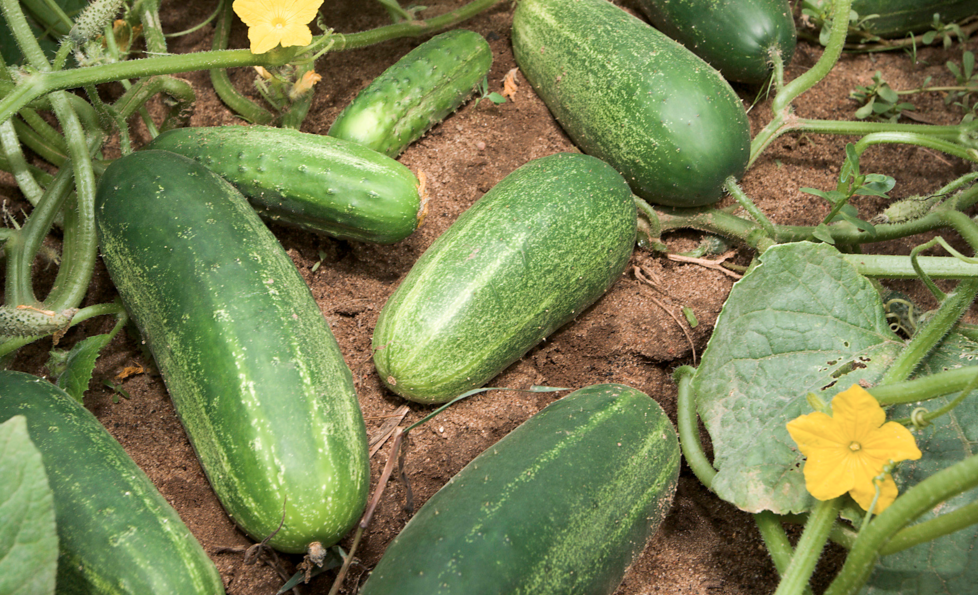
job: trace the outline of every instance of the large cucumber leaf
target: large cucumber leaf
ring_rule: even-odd
[[[0,593],[7,595],[49,594],[54,593],[58,554],[58,539],[56,531],[54,502],[40,454],[29,438],[24,416],[15,416],[0,424]]]
[[[812,412],[805,398],[811,391],[828,403],[833,395],[863,380],[874,384],[888,367],[904,343],[889,329],[879,294],[869,281],[828,244],[794,243],[771,248],[762,255],[761,264],[733,286],[692,384],[699,414],[712,440],[717,474],[711,487],[718,496],[749,512],[768,510],[781,514],[809,511],[815,502],[806,489],[801,469],[802,458],[784,425],[799,415]]]
[[[949,535],[880,559],[863,593],[867,595],[957,595],[974,592],[978,586],[978,526],[972,525]],[[915,434],[923,456],[920,460],[900,463],[894,476],[902,492],[936,472],[978,452],[978,391],[975,391],[949,414],[936,419],[932,425]],[[921,370],[923,376],[944,370],[978,365],[978,344],[953,332],[928,359]],[[971,490],[938,506],[917,521],[921,522],[955,510],[978,499],[978,490]],[[934,411],[957,395],[949,395],[929,402],[895,407],[887,414],[891,418],[909,417],[912,410],[920,405]]]

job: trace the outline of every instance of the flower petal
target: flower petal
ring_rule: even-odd
[[[808,458],[803,469],[806,482],[806,487],[813,497],[819,500],[827,500],[835,498],[851,490],[854,486],[854,480],[850,466],[846,464],[845,453],[839,449],[818,449]]]
[[[787,423],[787,429],[792,438],[798,444],[800,452],[809,457],[817,449],[847,447],[850,441],[842,432],[842,428],[829,416],[820,412],[815,412],[801,416]]]
[[[312,40],[312,33],[308,26],[291,22],[279,30],[280,32],[281,45],[284,47],[295,46],[304,46],[310,44]]]
[[[264,23],[270,22],[273,8],[269,3],[262,0],[234,0],[232,8],[235,13],[249,28]]]
[[[263,23],[249,28],[248,33],[252,53],[257,54],[262,54],[267,52],[279,45],[281,38],[282,29],[278,29],[268,24]]]
[[[890,421],[863,440],[862,445],[867,454],[876,457],[885,458],[886,462],[892,461],[897,462],[905,460],[917,460],[923,455],[916,444],[914,436],[906,427],[899,423]]]
[[[323,3],[323,0],[294,0],[283,9],[285,14],[290,23],[295,22],[305,25],[312,21],[316,16],[320,7]]]
[[[858,385],[854,385],[848,389],[835,395],[831,403],[833,413],[832,418],[840,425],[845,436],[851,441],[862,442],[882,425],[886,421],[884,412],[878,401],[864,389]]]
[[[898,489],[891,475],[887,473],[885,477],[879,484],[880,494],[873,512],[874,514],[878,514],[884,511],[896,498],[898,494]],[[870,482],[861,484],[855,487],[849,492],[852,497],[860,506],[864,510],[868,510],[876,493],[876,487],[874,482]]]

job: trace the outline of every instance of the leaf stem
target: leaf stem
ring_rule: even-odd
[[[705,487],[712,490],[712,483],[717,473],[706,454],[700,441],[695,399],[692,388],[692,384],[696,370],[689,366],[681,366],[674,371],[673,378],[678,385],[677,408],[677,429],[684,458],[692,471]]]
[[[790,564],[776,590],[774,595],[791,595],[800,593],[808,586],[809,580],[821,555],[842,504],[842,498],[836,498],[831,500],[818,502],[809,517]]]

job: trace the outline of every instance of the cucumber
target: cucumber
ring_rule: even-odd
[[[355,143],[294,130],[259,126],[224,126],[220,127],[175,129],[161,134],[144,148],[150,150],[167,150],[191,158],[227,179],[246,196],[261,216],[274,222],[330,235],[338,238],[389,244],[403,239],[415,231],[424,220],[426,201],[423,186],[409,169],[394,160]]]
[[[600,297],[623,272],[634,245],[637,222],[636,206],[626,183],[614,169],[592,156],[566,153],[535,159],[511,173],[467,210],[425,252],[383,307],[373,334],[374,363],[381,378],[390,389],[408,399],[422,403],[443,403],[463,392],[483,385],[547,336],[572,319]]]
[[[112,279],[153,354],[181,420],[215,492],[233,520],[257,541],[274,533],[284,515],[284,525],[267,543],[282,552],[299,553],[316,540],[326,547],[340,539],[357,520],[366,502],[369,474],[365,428],[349,370],[321,312],[290,258],[238,191],[221,178],[190,159],[165,151],[140,151],[112,162],[99,181],[96,196],[96,222],[103,259]]]
[[[790,63],[797,41],[797,37],[791,8],[787,0],[639,0],[640,8],[655,28],[678,41],[719,71],[727,80],[753,84],[765,82],[772,73],[770,51],[779,52],[783,64]]]
[[[872,15],[878,15],[865,23],[866,30],[875,35],[886,38],[901,37],[909,33],[922,33],[932,28],[933,14],[939,14],[942,22],[947,24],[978,14],[978,4],[973,0],[853,0],[851,7],[862,18]]]
[[[395,158],[411,143],[458,108],[473,92],[488,74],[492,63],[492,55],[488,44],[482,36],[472,31],[457,29],[436,36],[411,51],[372,82],[341,112],[328,131],[330,136],[358,143]]]
[[[672,423],[654,400],[628,386],[604,384],[585,387],[553,403],[470,462],[446,486],[429,499],[392,542],[362,588],[359,595],[501,595],[611,594],[668,512],[677,484],[680,460],[679,444]]]
[[[18,415],[25,416],[30,437],[41,454],[54,499],[59,551],[56,585],[58,594],[86,593],[147,595],[196,594],[224,594],[223,583],[213,563],[172,507],[119,444],[90,412],[69,395],[49,382],[21,372],[0,371],[0,423]]]
[[[515,57],[520,69],[572,140],[586,153],[601,158],[621,172],[636,194],[649,201],[668,206],[692,207],[712,204],[721,198],[726,178],[744,174],[750,151],[749,123],[739,98],[718,72],[681,45],[605,0],[519,0],[513,17],[512,40]]]

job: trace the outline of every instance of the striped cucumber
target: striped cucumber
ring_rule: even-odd
[[[65,392],[43,379],[19,372],[0,371],[0,423],[18,415],[25,416],[31,439],[40,452],[53,494],[59,546],[57,594],[125,594],[129,595],[224,594],[223,582],[212,562],[176,512],[119,444],[90,412]]]
[[[391,544],[361,590],[359,595],[565,595],[574,593],[608,595],[616,589],[628,567],[644,547],[669,510],[677,484],[680,461],[679,443],[671,422],[655,401],[631,387],[605,384],[583,388],[551,404],[469,463],[423,506]]]
[[[489,72],[492,62],[492,55],[488,44],[482,36],[472,31],[457,29],[436,36],[411,51],[372,82],[341,112],[328,131],[330,136],[359,143],[391,157],[396,157],[411,143],[458,108],[473,92]]]
[[[424,186],[406,166],[358,144],[320,135],[304,133],[296,130],[257,126],[222,126],[222,127],[174,129],[160,135],[144,149],[167,150],[191,158],[227,179],[246,196],[260,215],[272,221],[341,238],[387,244],[396,242],[410,235],[422,224],[426,210]]]
[[[533,160],[511,173],[458,218],[425,252],[383,307],[373,334],[374,362],[381,378],[391,390],[411,400],[424,403],[445,402],[467,390],[479,387],[598,299],[623,272],[634,246],[637,218],[633,197],[621,176],[605,163],[587,155],[564,153]]]
[[[796,45],[797,37],[791,8],[787,0],[639,0],[640,7],[655,28],[678,41],[719,71],[727,80],[754,84],[766,81],[771,73],[771,51],[777,52],[783,64],[789,64]]]
[[[721,198],[728,176],[740,177],[746,169],[750,146],[749,122],[739,98],[718,72],[678,43],[605,0],[519,0],[513,19],[512,40],[515,58],[525,76],[573,141],[586,153],[599,157],[620,171],[637,195],[652,202],[669,206],[690,207],[712,204]]]
[[[301,552],[315,540],[327,546],[338,541],[357,520],[365,504],[369,477],[365,428],[348,367],[310,291],[279,243],[240,194],[225,181],[193,160],[165,151],[140,151],[111,163],[97,184],[96,220],[102,254],[111,277],[152,352],[180,418],[216,493],[232,519],[256,540],[273,534],[285,513],[284,525],[268,543],[283,552]]]

